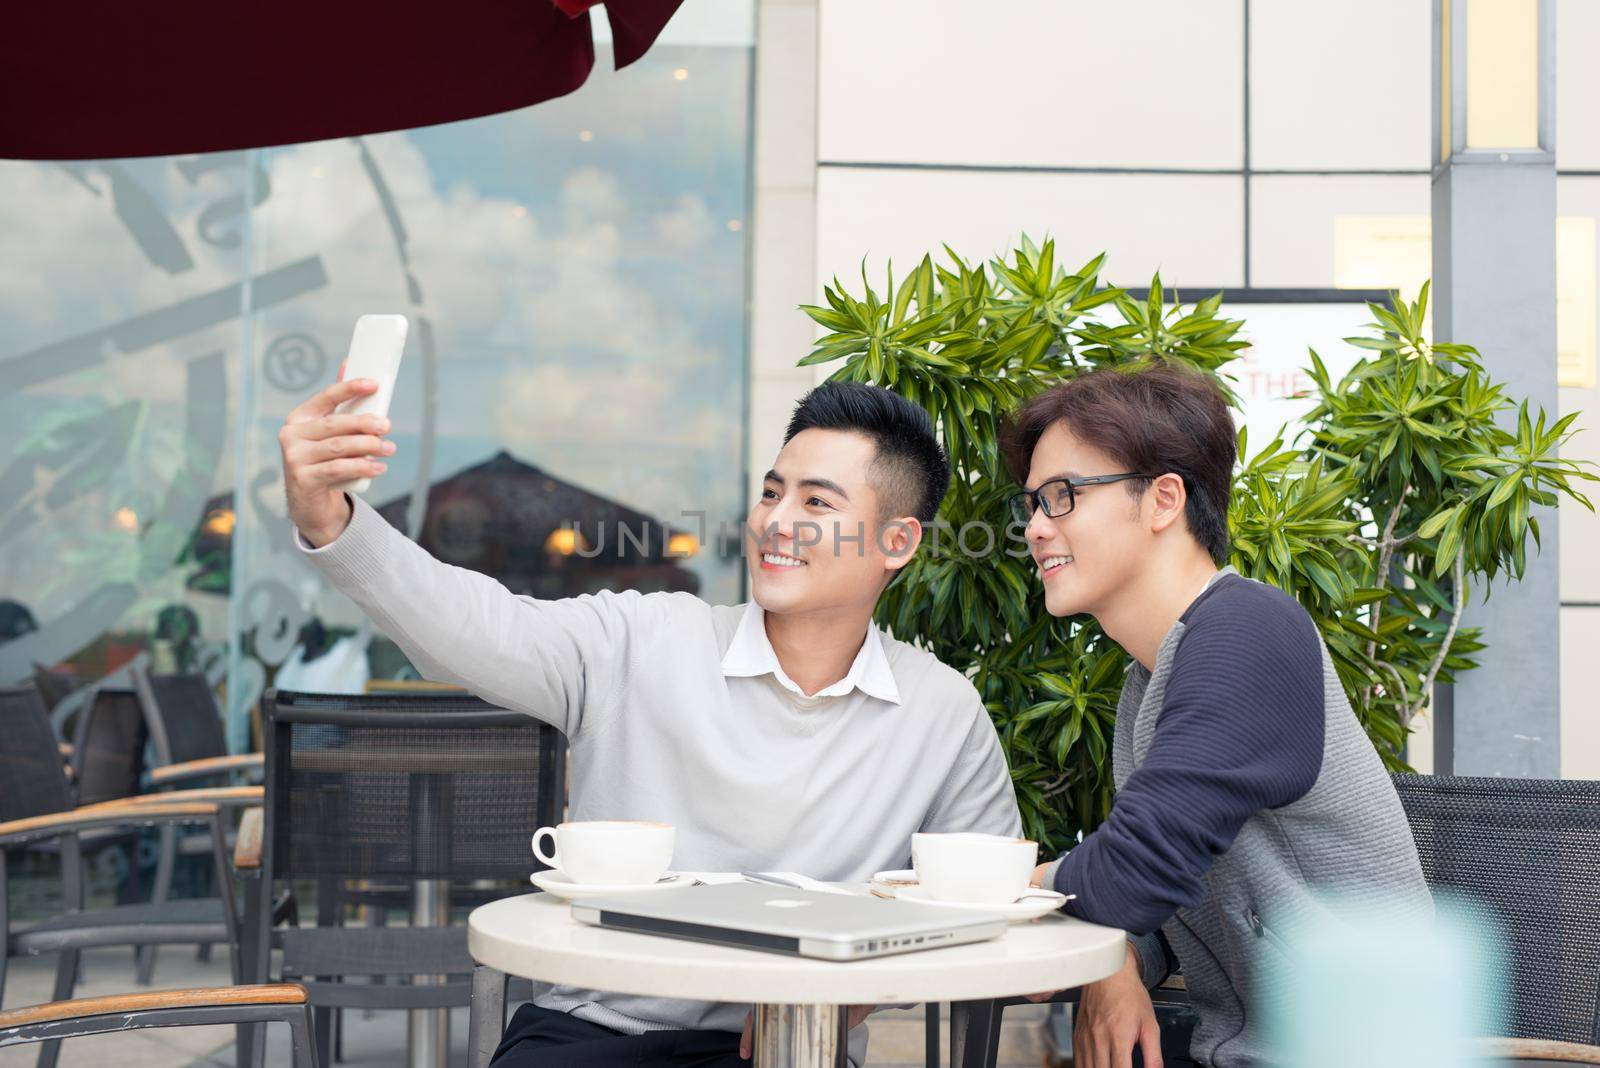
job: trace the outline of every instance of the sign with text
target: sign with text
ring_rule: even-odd
[[[1316,402],[1308,395],[1315,389],[1308,369],[1312,366],[1309,351],[1314,348],[1335,383],[1359,361],[1365,351],[1343,341],[1346,337],[1371,334],[1371,314],[1364,303],[1223,304],[1222,315],[1245,320],[1241,334],[1251,345],[1222,370],[1235,380],[1233,387],[1244,403],[1243,424],[1248,427],[1248,453],[1254,456],[1284,429],[1285,442],[1291,442],[1301,428],[1301,420]]]

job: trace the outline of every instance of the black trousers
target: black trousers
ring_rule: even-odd
[[[742,1068],[752,1063],[738,1056],[739,1034],[721,1031],[656,1031],[629,1036],[564,1013],[524,1004],[516,1011],[493,1058],[492,1068]]]

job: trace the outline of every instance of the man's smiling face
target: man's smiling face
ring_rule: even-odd
[[[1148,523],[1141,523],[1148,495],[1130,496],[1129,486],[1140,486],[1137,481],[1079,488],[1075,493],[1076,507],[1067,515],[1052,518],[1037,509],[1025,530],[1029,548],[1044,588],[1046,609],[1055,617],[1095,612],[1137,572],[1141,555],[1150,551],[1153,536]],[[1060,421],[1044,430],[1033,451],[1027,487],[1034,490],[1051,479],[1119,474],[1126,470],[1117,459],[1081,441]]]
[[[823,611],[874,604],[891,571],[903,563],[889,536],[880,537],[879,495],[869,476],[877,453],[873,441],[861,433],[813,428],[795,435],[780,451],[747,518],[746,556],[753,599],[766,611],[783,614]]]

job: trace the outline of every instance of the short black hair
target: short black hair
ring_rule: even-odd
[[[862,383],[828,382],[814,388],[800,399],[784,435],[784,445],[805,430],[816,429],[856,432],[871,439],[877,451],[868,476],[879,497],[879,520],[910,514],[926,525],[934,520],[950,483],[950,466],[926,411],[892,391]]]
[[[1002,453],[1010,472],[1019,484],[1025,484],[1035,447],[1046,428],[1061,422],[1081,441],[1110,455],[1125,470],[1154,474],[1175,473],[1181,477],[1187,492],[1185,516],[1190,533],[1219,565],[1229,557],[1228,515],[1236,453],[1236,430],[1223,391],[1213,377],[1174,364],[1153,363],[1130,370],[1103,368],[1056,384],[1028,400],[1004,422],[1001,438]],[[1142,494],[1150,479],[1127,480],[1129,494]]]

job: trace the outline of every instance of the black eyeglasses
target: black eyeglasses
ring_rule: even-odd
[[[1138,473],[1123,473],[1109,475],[1061,478],[1048,481],[1033,490],[1023,490],[1009,497],[1011,510],[1016,520],[1024,524],[1030,522],[1037,508],[1042,508],[1048,518],[1057,518],[1069,514],[1075,508],[1077,488],[1107,484],[1133,479],[1150,479],[1158,476]]]

